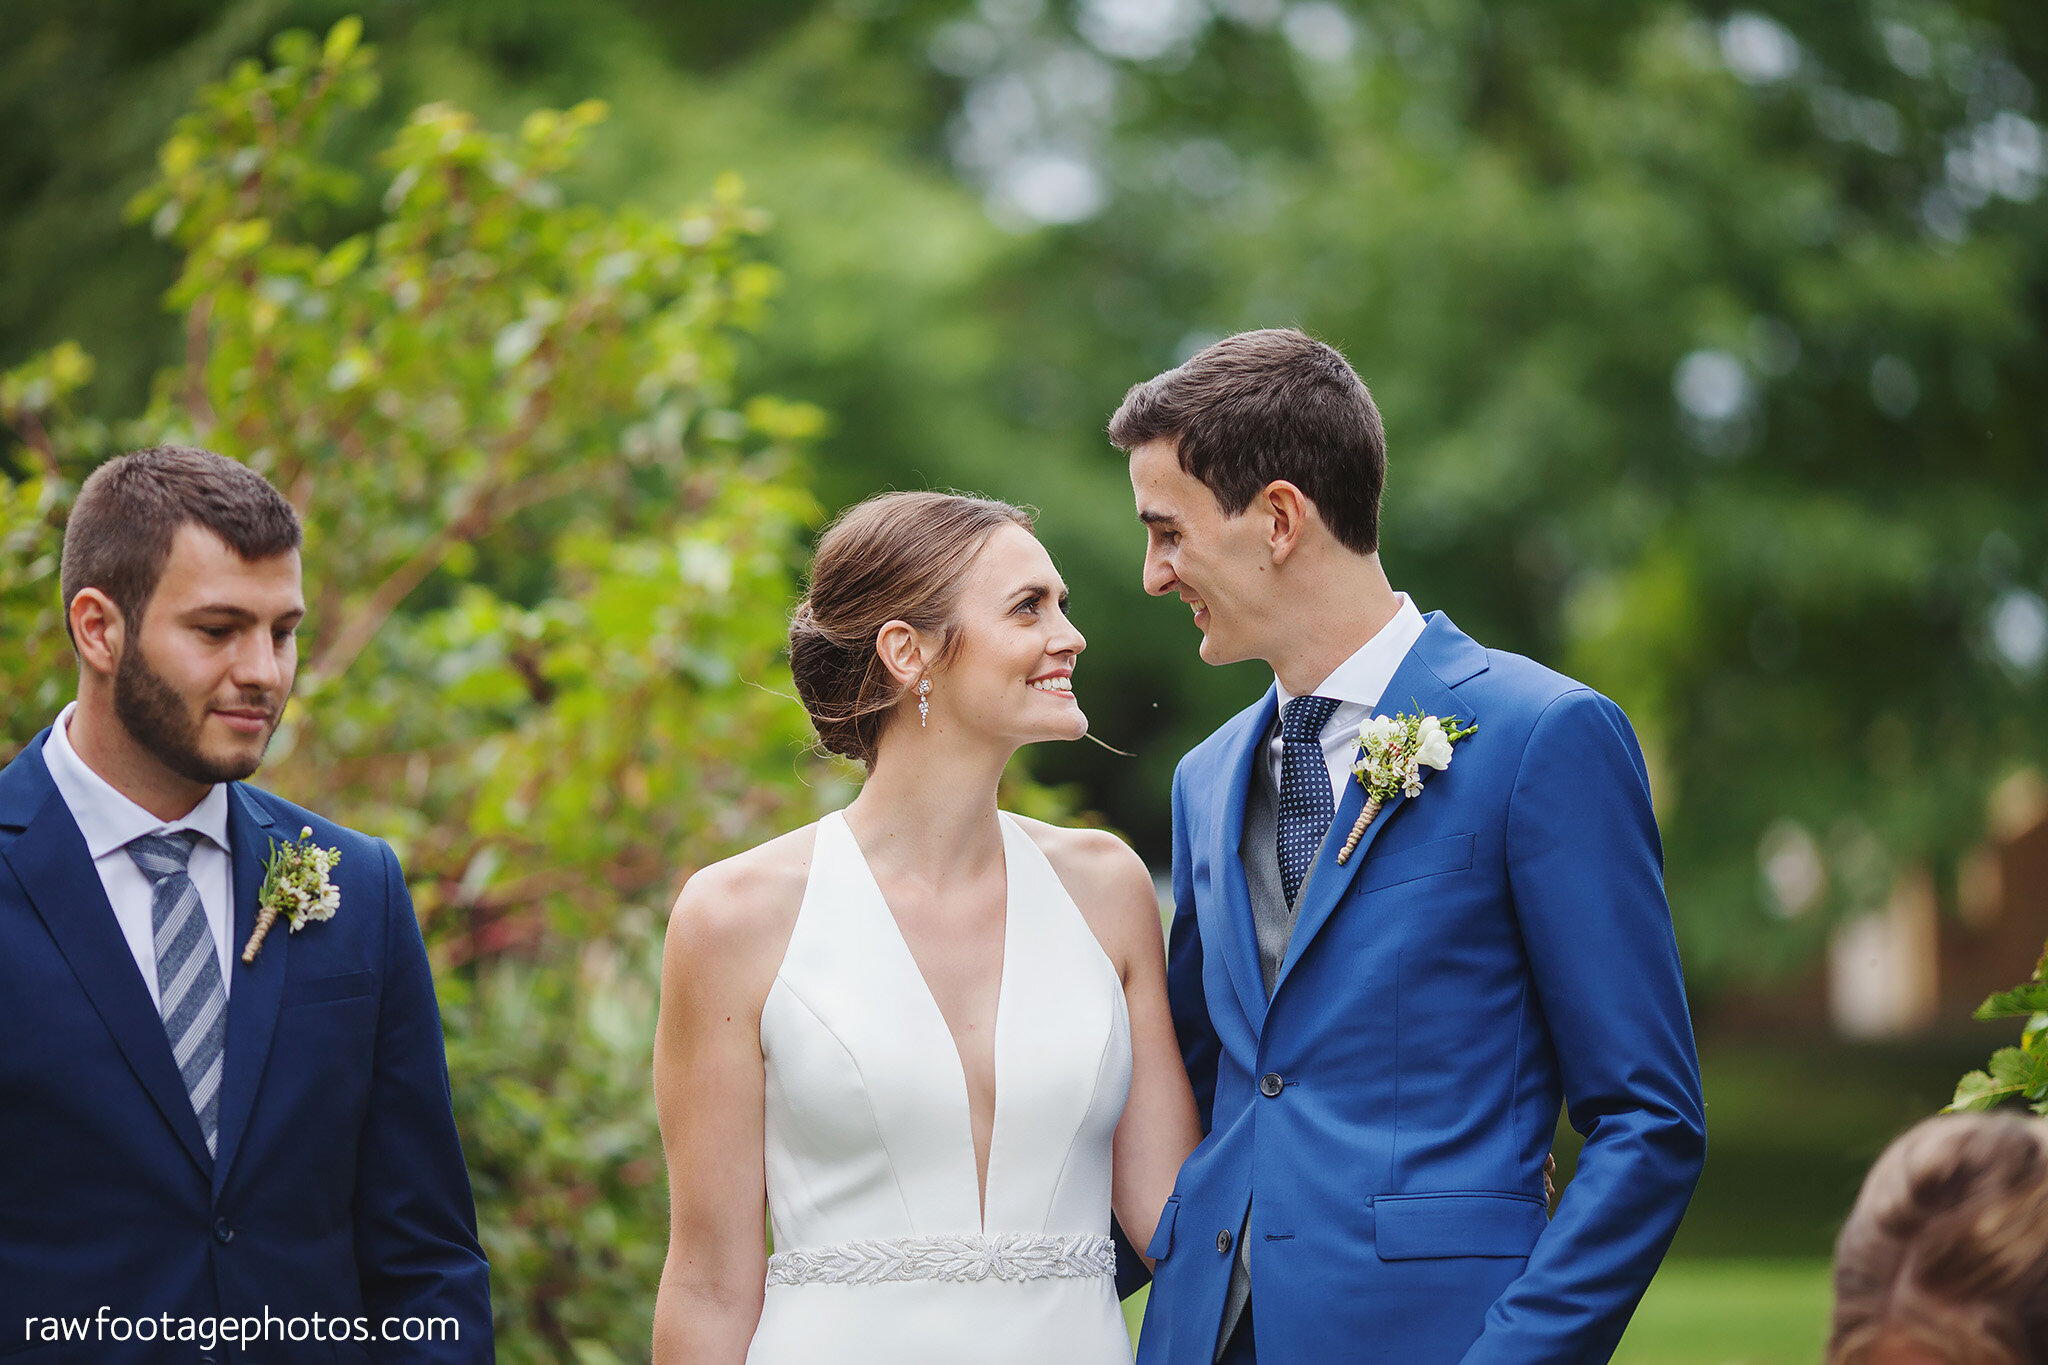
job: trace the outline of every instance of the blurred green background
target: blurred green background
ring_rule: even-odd
[[[71,686],[48,553],[75,481],[107,452],[175,435],[263,467],[308,511],[315,606],[308,675],[271,780],[401,844],[435,951],[509,1360],[641,1358],[662,1229],[660,1164],[644,1092],[654,939],[680,874],[845,798],[847,774],[808,756],[775,643],[819,517],[881,487],[954,486],[1034,503],[1091,642],[1076,684],[1098,735],[1135,758],[1080,744],[1028,755],[1013,800],[1102,819],[1164,869],[1167,778],[1180,753],[1263,688],[1256,667],[1202,668],[1183,611],[1143,597],[1124,466],[1100,431],[1125,388],[1238,328],[1300,324],[1345,350],[1382,404],[1391,444],[1384,555],[1393,582],[1481,639],[1578,675],[1625,705],[1650,755],[1672,901],[1704,1043],[1713,1149],[1699,1197],[1622,1359],[1667,1362],[1814,1359],[1832,1234],[1870,1158],[2010,1031],[1965,1022],[1980,993],[2024,976],[2048,924],[2041,769],[2048,750],[2048,147],[2040,120],[2048,18],[2023,0],[1608,5],[1576,0],[764,0],[748,5],[615,0],[103,0],[58,7],[0,0],[0,389],[6,749],[45,725]],[[1849,969],[1933,943],[1942,961],[1906,985]],[[353,14],[375,56],[318,41]],[[595,98],[609,105],[537,128],[527,115]],[[260,58],[182,125],[200,89]],[[305,92],[319,119],[265,123]]]

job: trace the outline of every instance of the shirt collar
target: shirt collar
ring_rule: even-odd
[[[1354,703],[1370,709],[1378,706],[1386,689],[1407,653],[1425,629],[1425,619],[1406,593],[1398,593],[1398,608],[1393,618],[1314,689],[1314,695],[1332,698],[1342,703]],[[1293,695],[1275,679],[1280,704],[1283,708]]]
[[[166,823],[145,810],[91,769],[76,753],[68,739],[68,726],[77,704],[67,704],[54,723],[44,751],[46,767],[81,831],[91,857],[96,860],[142,836],[192,830],[203,835],[225,852],[228,848],[227,784],[217,782],[184,818]]]

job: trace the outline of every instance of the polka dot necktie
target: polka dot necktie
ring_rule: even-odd
[[[1282,715],[1282,757],[1276,840],[1283,890],[1290,907],[1294,905],[1301,886],[1334,818],[1334,796],[1321,740],[1323,729],[1340,702],[1332,698],[1310,695],[1289,700]]]
[[[213,936],[198,891],[186,868],[198,835],[186,830],[165,836],[141,836],[126,846],[132,860],[152,885],[152,916],[161,1013],[177,1066],[184,1081],[210,1154],[216,1152],[224,1053],[226,997]]]

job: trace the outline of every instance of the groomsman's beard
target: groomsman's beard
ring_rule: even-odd
[[[151,667],[139,646],[123,651],[114,679],[113,703],[116,716],[131,737],[169,770],[190,781],[209,784],[246,779],[258,770],[284,700],[265,697],[247,700],[247,705],[268,704],[274,721],[253,757],[240,755],[209,756],[201,748],[200,733],[205,713],[195,715],[189,701]]]

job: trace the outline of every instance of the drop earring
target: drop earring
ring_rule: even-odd
[[[921,679],[918,685],[917,691],[919,696],[918,707],[921,729],[927,726],[930,703],[928,699],[931,691],[931,684],[929,679]]]

